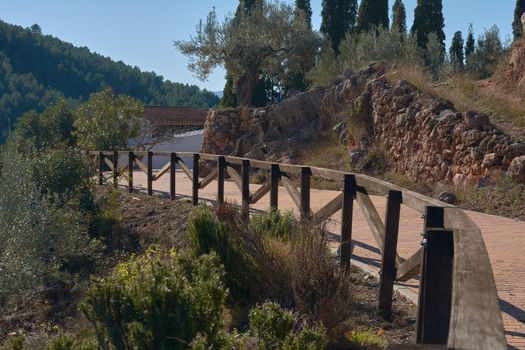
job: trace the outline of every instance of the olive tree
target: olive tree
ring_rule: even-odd
[[[176,48],[191,59],[188,68],[202,80],[206,79],[215,67],[224,66],[233,80],[239,105],[250,105],[255,86],[263,76],[284,85],[296,74],[305,72],[310,70],[319,46],[319,36],[312,31],[304,14],[297,14],[292,7],[281,2],[260,1],[249,11],[241,11],[234,16],[230,14],[220,23],[214,9],[208,15],[206,21],[201,20],[196,28],[196,35],[190,37],[190,41],[175,41]]]

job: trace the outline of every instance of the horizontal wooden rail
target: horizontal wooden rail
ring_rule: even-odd
[[[420,344],[412,346],[399,346],[399,348],[507,349],[494,278],[487,251],[480,230],[462,209],[366,175],[302,165],[281,164],[232,156],[185,152],[95,151],[86,153],[98,159],[99,185],[105,181],[104,172],[112,171],[113,184],[118,183],[118,157],[129,157],[126,167],[129,171],[128,181],[129,191],[133,189],[133,166],[147,174],[148,194],[153,194],[153,182],[170,172],[170,198],[175,200],[175,167],[179,167],[192,183],[192,198],[194,205],[198,203],[199,191],[217,181],[217,203],[224,203],[224,183],[228,176],[242,194],[242,212],[245,219],[249,220],[249,207],[269,194],[271,208],[278,208],[279,185],[283,186],[297,208],[302,220],[310,224],[319,224],[341,212],[341,231],[340,254],[341,264],[346,267],[350,266],[352,239],[352,224],[354,201],[359,205],[381,252],[382,269],[378,309],[385,318],[389,318],[391,313],[392,287],[394,282],[407,280],[419,276],[420,286],[419,292],[417,337]],[[397,238],[402,204],[422,214],[424,218],[422,247],[405,260],[397,253]],[[315,213],[310,207],[311,177],[327,179],[341,184],[341,193]],[[388,196],[387,209],[383,220],[370,198],[372,194]],[[254,193],[250,192],[250,176],[255,172],[266,174],[266,180]],[[154,173],[151,162],[158,157],[166,158],[166,164]],[[193,170],[187,165],[183,159],[193,159]]]

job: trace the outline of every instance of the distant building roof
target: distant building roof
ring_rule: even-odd
[[[144,106],[144,118],[148,120],[152,124],[157,126],[166,125],[204,125],[208,111],[208,109],[202,108],[167,106]]]

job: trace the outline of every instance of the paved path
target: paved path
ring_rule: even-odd
[[[510,349],[525,349],[525,223],[505,218],[473,212],[467,212],[482,231],[493,269],[499,296],[507,340]],[[354,205],[353,238],[356,245],[353,258],[364,263],[371,268],[377,271],[380,263],[379,249],[357,204]],[[398,250],[402,257],[407,258],[419,248],[423,223],[421,214],[405,206],[402,206]],[[314,211],[318,210],[336,196],[339,192],[315,190],[311,190],[311,206]],[[176,191],[178,196],[190,197],[192,192],[191,183],[184,174],[178,172],[176,178]],[[240,203],[241,198],[240,192],[233,182],[225,182],[225,198],[229,201]],[[297,211],[294,204],[282,186],[279,190],[279,209]],[[204,189],[199,191],[199,197],[212,200],[216,199],[217,183],[214,181]],[[169,175],[166,175],[152,184],[154,191],[169,192]],[[331,232],[336,233],[340,231],[340,221],[341,213],[337,212],[329,221],[328,228]],[[146,175],[140,171],[134,171],[134,182],[136,187],[146,188]],[[372,196],[372,200],[380,215],[384,215],[386,201],[384,197]],[[398,286],[409,294],[417,293],[418,281],[412,280]],[[269,195],[267,195],[251,208],[264,210],[269,207]],[[249,189],[253,192],[260,186],[251,184]]]

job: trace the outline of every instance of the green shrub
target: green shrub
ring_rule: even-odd
[[[109,344],[116,349],[186,349],[193,339],[199,334],[205,337],[211,345],[219,335],[222,324],[223,305],[227,296],[227,291],[223,283],[224,272],[215,255],[206,255],[196,258],[188,256],[150,250],[144,256],[132,258],[129,262],[119,265],[108,278],[96,281],[86,294],[80,308],[95,327],[100,345],[105,347]]]
[[[364,350],[376,350],[385,349],[388,345],[387,341],[383,338],[368,331],[356,331],[349,334],[348,339],[352,345],[356,348]]]
[[[203,205],[195,209],[191,214],[188,223],[187,230],[189,245],[192,252],[195,256],[198,256],[215,252],[218,256],[225,269],[225,280],[230,292],[230,303],[244,305],[249,305],[258,300],[259,300],[259,285],[261,278],[251,258],[248,256],[243,248],[242,240],[234,229],[234,226],[218,221],[211,209]]]
[[[258,214],[251,217],[251,220],[248,228],[258,234],[265,235],[284,240],[290,240],[294,227],[295,221],[292,212],[287,212],[283,214],[278,210],[273,209],[262,214]]]
[[[23,350],[26,348],[25,343],[26,343],[25,339],[23,335],[15,335],[17,336],[12,336],[8,337],[5,341],[0,344],[0,350]]]

